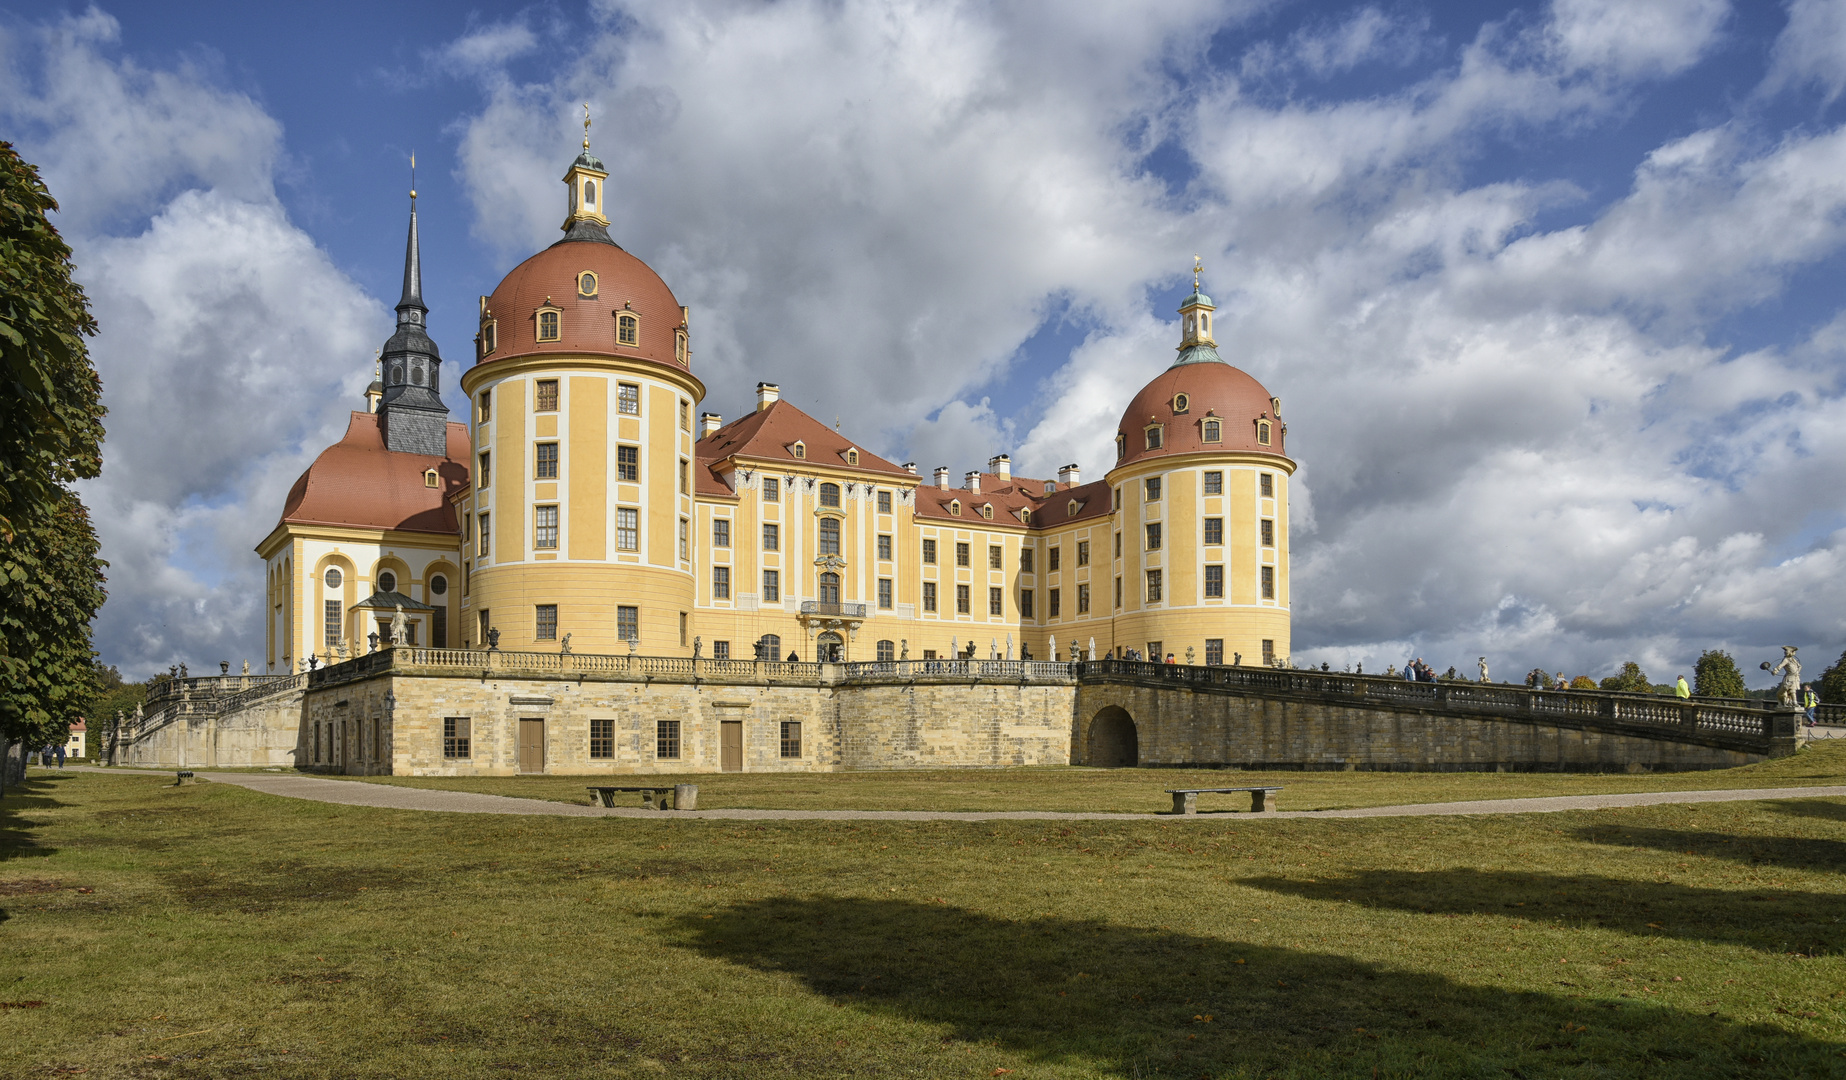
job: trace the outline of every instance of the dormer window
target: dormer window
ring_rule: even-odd
[[[630,312],[625,311],[617,314],[617,340],[620,345],[634,346],[638,344],[638,331],[639,321],[638,316]]]
[[[1172,411],[1176,414],[1183,414],[1189,412],[1189,395],[1182,393],[1177,395],[1173,398],[1172,405]]]
[[[1221,422],[1216,419],[1206,419],[1202,425],[1202,440],[1207,443],[1216,443],[1221,442]]]
[[[1019,515],[1022,521],[1029,524],[1031,520],[1031,510],[1028,508],[1024,508],[1019,511]]]
[[[598,292],[598,279],[594,272],[585,270],[578,277],[578,292],[581,297],[595,297]]]
[[[481,356],[485,357],[493,353],[497,347],[497,326],[495,322],[490,320],[482,323],[480,334],[478,338]]]
[[[1082,508],[1082,503],[1073,499],[1068,502],[1067,507],[1067,517],[1073,517],[1077,515]]]
[[[960,516],[961,512],[961,505],[959,500],[952,500],[949,504],[949,512],[954,516]]]
[[[801,459],[805,459],[806,455],[805,443],[798,441],[789,448],[794,458]]]
[[[537,316],[537,340],[541,342],[554,342],[560,340],[561,312],[556,309],[541,309]]]
[[[436,488],[438,485],[438,474],[436,469],[431,468],[424,471],[424,483],[426,488]]]
[[[859,463],[859,452],[855,449],[849,449],[846,454],[846,460],[849,465],[857,466]]]
[[[675,359],[682,366],[687,366],[688,342],[687,334],[683,329],[675,333]]]
[[[1150,450],[1162,448],[1162,429],[1157,425],[1150,425],[1144,432],[1145,436],[1146,448]]]
[[[1116,449],[1118,462],[1124,459],[1126,453],[1125,448],[1126,438],[1124,434],[1118,433],[1116,440]]]
[[[991,520],[993,515],[991,504],[984,503],[981,508],[981,514],[984,519]]]
[[[1267,446],[1271,444],[1271,426],[1269,422],[1265,421],[1257,421],[1257,440],[1259,444]]]

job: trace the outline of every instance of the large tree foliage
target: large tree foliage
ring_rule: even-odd
[[[68,484],[99,473],[102,430],[101,383],[89,360],[85,338],[97,332],[85,296],[72,277],[71,251],[45,216],[57,208],[35,167],[21,159],[11,145],[0,141],[0,736],[28,742],[63,741],[65,725],[78,717],[92,695],[93,675],[89,623],[104,598],[97,540],[86,510]]]
[[[1650,693],[1655,692],[1652,684],[1636,661],[1627,661],[1616,675],[1602,679],[1600,685],[1602,690],[1638,693]]]
[[[1825,670],[1816,682],[1816,692],[1823,702],[1831,704],[1846,704],[1846,652],[1843,653],[1837,662]]]
[[[1701,653],[1695,668],[1694,694],[1703,697],[1718,697],[1741,698],[1747,695],[1743,677],[1733,658],[1728,652],[1720,650],[1709,650]]]

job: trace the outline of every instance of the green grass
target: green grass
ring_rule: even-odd
[[[1171,797],[1162,792],[1171,788],[1281,785],[1281,809],[1310,810],[1471,800],[1630,792],[1846,784],[1846,740],[1828,740],[1791,757],[1733,769],[1663,774],[1508,773],[1271,772],[1201,769],[1104,769],[1056,767],[1014,769],[817,773],[706,773],[654,776],[352,777],[348,779],[410,787],[473,792],[586,804],[588,784],[698,784],[700,808],[968,811],[1023,810],[1148,813],[1170,810]],[[1247,796],[1204,796],[1200,805],[1204,811],[1249,809]]]
[[[279,799],[218,783],[175,787],[159,776],[39,773],[0,804],[0,1076],[207,1077],[1328,1077],[1846,1077],[1846,799],[1731,803],[1480,818],[1175,822],[758,822],[422,814]],[[1316,783],[1369,785],[1366,773],[1314,778]],[[881,777],[852,777],[864,799]]]

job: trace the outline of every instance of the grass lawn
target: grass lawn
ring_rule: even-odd
[[[1013,769],[819,773],[707,773],[652,776],[344,777],[359,781],[523,797],[586,804],[588,784],[698,784],[700,808],[916,810],[933,811],[1030,810],[1152,813],[1171,810],[1170,788],[1281,785],[1283,810],[1310,810],[1437,802],[1623,792],[1846,784],[1846,740],[1828,740],[1789,758],[1726,770],[1658,774],[1317,772],[1053,767]],[[1205,796],[1203,811],[1249,809],[1247,796]]]
[[[175,788],[162,776],[39,773],[0,804],[0,1077],[739,1077],[1846,1077],[1846,799],[1735,803],[1484,818],[1175,822],[741,822],[425,814],[279,799],[217,783]],[[879,782],[912,786],[917,778],[886,775],[808,789],[871,800]],[[1320,798],[1407,777],[1311,775]],[[966,781],[975,792],[1012,791],[1004,773]],[[1517,777],[1427,777],[1431,783],[1524,783]]]

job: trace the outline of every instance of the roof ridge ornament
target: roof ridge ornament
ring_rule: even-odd
[[[584,129],[583,150],[587,152],[590,148],[590,131],[592,123],[590,112],[590,103],[583,103],[584,115],[583,125]]]

